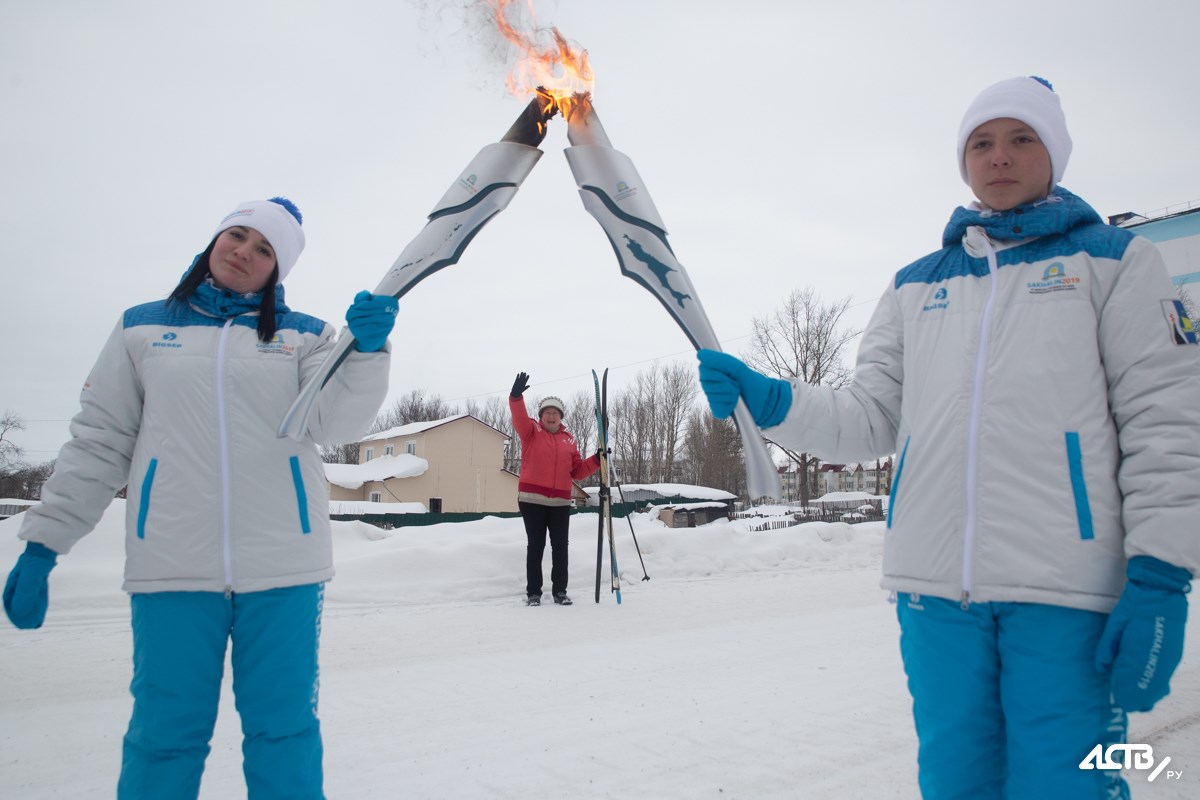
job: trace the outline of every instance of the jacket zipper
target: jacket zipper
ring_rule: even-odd
[[[998,279],[998,267],[995,251],[988,236],[977,228],[981,236],[986,254],[991,282],[980,325],[980,333],[975,368],[969,421],[966,474],[966,515],[964,535],[961,607],[965,610],[969,607],[973,576],[973,554],[975,542],[977,513],[977,485],[978,447],[983,385],[985,374],[991,316],[996,294]]]
[[[230,318],[223,325],[219,339],[216,366],[216,398],[220,463],[221,511],[222,541],[222,555],[225,584],[225,597],[229,598],[232,594],[231,515],[231,476],[230,472],[228,430],[226,412],[225,365],[227,338],[234,320]]]

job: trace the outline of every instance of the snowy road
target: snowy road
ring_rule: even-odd
[[[695,531],[672,531],[640,521],[638,537],[653,580],[645,583],[628,539],[618,545],[625,563],[623,605],[606,592],[597,606],[591,596],[595,517],[583,517],[572,530],[574,607],[524,608],[519,597],[523,544],[514,520],[486,520],[448,531],[424,530],[373,542],[348,529],[339,540],[339,576],[330,586],[322,643],[321,715],[326,745],[326,792],[330,798],[815,798],[916,798],[915,741],[898,652],[893,608],[878,586],[878,526],[816,526],[750,534],[733,522]],[[0,797],[26,799],[112,797],[130,705],[128,608],[118,589],[119,534],[101,532],[77,547],[53,576],[51,616],[39,632],[0,628]],[[1149,741],[1183,776],[1150,783],[1131,775],[1138,800],[1200,797],[1200,629],[1193,614],[1187,657],[1161,710],[1134,718],[1130,741]],[[244,797],[238,727],[227,680],[201,797],[210,800]],[[16,530],[0,522],[0,539]],[[6,540],[0,554],[20,551]]]

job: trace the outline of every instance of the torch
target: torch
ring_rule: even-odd
[[[473,238],[488,221],[505,209],[542,154],[538,146],[545,136],[548,122],[560,108],[549,94],[539,91],[499,142],[486,145],[467,166],[428,216],[428,222],[403,251],[374,290],[374,294],[401,297],[422,280],[442,268],[455,264]],[[344,332],[317,372],[303,388],[281,423],[277,436],[298,439],[304,435],[312,408],[317,396],[352,350],[356,341],[348,331]]]
[[[664,224],[631,160],[625,154],[613,150],[588,95],[576,95],[567,115],[569,146],[565,153],[586,209],[599,222],[615,252],[622,272],[655,295],[695,347],[720,350],[720,344],[700,303],[696,290],[669,245]],[[752,500],[763,498],[778,500],[781,496],[777,471],[745,403],[739,399],[733,414],[742,442],[746,468],[748,492]]]

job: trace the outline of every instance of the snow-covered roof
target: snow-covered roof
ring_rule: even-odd
[[[387,455],[372,459],[364,464],[324,464],[327,479],[330,483],[349,489],[358,489],[366,482],[383,481],[392,478],[404,478],[418,476],[426,472],[429,466],[427,460],[411,454],[405,453],[396,455]]]
[[[623,483],[619,487],[626,492],[646,491],[656,493],[662,497],[673,497],[677,496],[697,499],[720,500],[736,500],[736,495],[723,490],[706,487],[682,484],[667,483],[645,484],[635,484]],[[598,487],[584,487],[584,491],[593,497],[598,491]],[[615,500],[620,500],[620,493],[614,490],[613,496]]]
[[[683,510],[693,510],[703,508],[717,508],[726,509],[727,505],[719,502],[705,501],[703,502],[697,502],[670,504],[655,507],[660,511],[668,509]]]
[[[362,501],[330,501],[330,515],[396,514],[427,513],[427,509],[425,505],[419,502],[393,502],[389,503]]]
[[[415,422],[393,428],[364,437],[361,442],[377,441],[406,436],[412,436],[437,427],[462,419],[470,417],[485,426],[503,434],[503,432],[469,414],[463,414],[455,415],[437,420]]]

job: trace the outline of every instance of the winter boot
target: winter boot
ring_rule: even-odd
[[[572,605],[572,599],[564,592],[554,594],[554,600],[555,604],[564,605]]]
[[[540,606],[541,602],[541,598],[540,595],[527,595],[525,603],[528,606]]]

